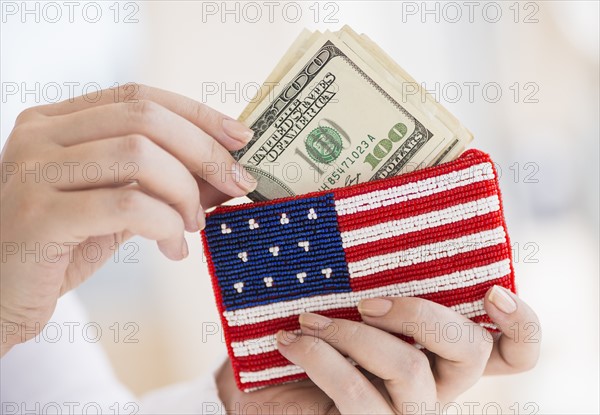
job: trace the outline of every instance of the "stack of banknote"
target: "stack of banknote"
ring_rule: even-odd
[[[266,200],[340,187],[380,179],[452,160],[462,153],[473,137],[469,131],[368,37],[345,26],[339,32],[302,32],[269,76],[255,97],[238,118],[255,131],[252,140],[233,156],[258,180],[258,188],[248,196],[253,200]]]

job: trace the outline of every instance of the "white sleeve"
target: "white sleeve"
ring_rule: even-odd
[[[188,414],[221,415],[226,413],[224,406],[219,398],[213,370],[213,372],[208,375],[199,378],[194,381],[174,385],[152,391],[141,398],[141,406],[145,414]],[[217,359],[222,364],[224,359]],[[220,363],[215,369],[215,371],[220,367]]]
[[[0,361],[0,412],[5,415],[27,413],[51,413],[74,414],[80,413],[125,414],[199,413],[208,414],[220,414],[224,412],[223,406],[219,399],[214,377],[214,371],[192,382],[167,387],[148,394],[140,399],[118,380],[105,353],[100,344],[86,341],[80,336],[69,335],[69,327],[76,327],[80,330],[88,321],[85,311],[76,294],[71,292],[61,298],[49,325],[44,329],[43,334],[25,343],[13,347]],[[224,359],[216,359],[220,366]]]

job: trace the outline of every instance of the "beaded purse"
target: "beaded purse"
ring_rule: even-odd
[[[245,391],[307,377],[302,369],[286,360],[276,349],[275,334],[278,330],[299,330],[298,315],[304,312],[315,312],[331,317],[360,320],[356,306],[361,299],[384,296],[415,296],[428,299],[449,307],[491,330],[496,329],[483,308],[483,296],[492,285],[501,285],[515,292],[512,258],[494,165],[489,156],[477,150],[469,150],[454,161],[399,176],[338,189],[264,202],[218,208],[208,215],[202,235],[215,295],[238,387]]]

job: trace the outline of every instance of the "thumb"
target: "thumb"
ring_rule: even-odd
[[[534,367],[537,362],[540,353],[541,331],[539,320],[535,312],[522,300],[516,295],[503,287],[495,285],[487,291],[484,301],[484,306],[488,315],[500,330],[501,334],[495,343],[484,374],[501,374],[516,373],[528,370]]]

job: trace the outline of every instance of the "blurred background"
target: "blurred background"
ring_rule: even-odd
[[[382,2],[372,1],[332,2],[203,2],[197,1],[77,2],[71,17],[64,2],[2,2],[1,53],[2,108],[0,114],[2,146],[7,139],[18,113],[27,107],[130,82],[144,83],[190,96],[234,117],[238,115],[302,28],[338,30],[344,23],[371,37],[475,134],[473,146],[490,153],[498,164],[509,230],[512,238],[519,294],[539,313],[543,331],[542,355],[536,369],[517,376],[485,378],[460,398],[465,402],[495,402],[507,413],[599,413],[599,365],[599,53],[598,2]],[[205,372],[225,351],[199,236],[188,234],[191,255],[179,264],[162,257],[154,243],[135,238],[77,291],[93,321],[106,331],[101,341],[120,380],[137,394],[176,382],[193,379]]]

